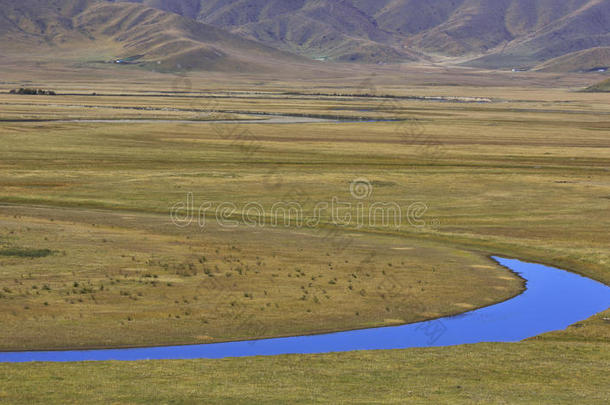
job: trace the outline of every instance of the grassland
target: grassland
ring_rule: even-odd
[[[23,247],[0,250],[2,269],[2,350],[110,347],[198,343],[270,336],[292,335],[405,323],[457,313],[508,298],[521,291],[521,281],[479,255],[428,242],[408,241],[395,237],[354,235],[348,246],[336,245],[329,234],[311,231],[292,233],[285,230],[227,229],[211,226],[204,229],[178,229],[164,216],[126,212],[110,214],[89,209],[67,210],[28,208],[28,214],[20,206],[2,207],[1,223],[7,245]],[[2,252],[36,252],[31,246],[46,246],[51,254],[43,258],[24,257],[20,255],[2,256]],[[465,279],[472,288],[461,288]],[[307,261],[302,260],[305,253],[311,255]]]
[[[218,360],[145,362],[132,363],[43,364],[0,365],[0,373],[3,383],[0,389],[0,398],[8,402],[49,403],[164,403],[267,404],[290,403],[298,404],[321,403],[394,404],[410,403],[469,404],[527,404],[531,403],[588,404],[604,404],[609,397],[606,375],[610,357],[605,343],[527,343],[516,344],[485,344],[437,349],[419,349],[399,351],[361,352],[337,354]]]
[[[258,87],[246,78],[228,88],[192,77],[193,89],[177,93],[174,81],[122,87],[110,81],[103,88],[57,81],[42,86],[70,94],[52,97],[0,94],[0,286],[1,350],[79,347],[108,347],[207,342],[330,331],[410,322],[456,313],[507,299],[523,290],[522,281],[487,258],[491,253],[556,265],[610,284],[610,216],[609,102],[606,95],[531,88],[428,87],[406,88],[389,81],[372,91],[405,96],[477,96],[494,98],[490,103],[474,103],[338,96],[329,82],[308,88],[279,81]],[[608,311],[563,331],[543,336],[532,342],[437,349],[213,361],[124,363],[0,365],[0,397],[10,402],[78,402],[81,389],[100,402],[209,402],[213,403],[344,402],[368,403],[435,402],[561,402],[602,403],[609,393],[603,388],[603,370],[608,368]],[[311,217],[316,201],[351,200],[349,184],[357,178],[367,178],[374,190],[367,202],[395,202],[405,208],[416,202],[428,206],[417,227],[405,221],[399,226],[334,227],[327,212],[316,228],[273,227],[267,214],[257,218],[264,226],[219,227],[209,215],[206,227],[176,227],[169,219],[169,208],[193,194],[196,206],[207,201],[232,202],[238,209],[230,217],[235,220],[250,201],[269,207],[279,201],[299,201]],[[397,119],[401,121],[238,125],[207,122],[217,116],[236,118],[252,112],[311,115],[352,119]],[[55,122],[45,120],[162,119],[201,121],[169,123]],[[371,93],[369,81],[358,87],[341,86],[343,94]]]

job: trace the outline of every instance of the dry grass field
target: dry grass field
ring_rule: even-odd
[[[227,229],[211,226],[206,229],[179,230],[162,215],[145,215],[128,212],[107,213],[100,210],[80,209],[73,210],[28,208],[28,214],[19,206],[2,207],[3,215],[0,219],[6,248],[0,249],[2,319],[1,346],[3,350],[114,347],[193,343],[322,332],[405,323],[457,313],[509,298],[522,290],[521,282],[482,256],[428,242],[389,237],[354,234],[348,247],[336,245],[330,234],[310,231],[296,233],[281,229]],[[45,257],[21,257],[16,254],[34,256],[41,246],[52,253]],[[462,288],[465,281],[471,288]]]
[[[321,75],[314,85],[286,79],[219,78],[125,72],[124,77],[91,84],[91,77],[37,76],[26,84],[13,66],[0,86],[0,321],[0,350],[114,347],[194,343],[304,334],[405,323],[458,313],[508,299],[522,291],[523,281],[488,258],[492,254],[555,265],[610,284],[610,102],[607,94],[575,92],[587,86],[580,77],[524,74],[522,82],[503,74],[493,79],[458,71],[454,76],[463,86],[419,84],[433,81],[442,71],[414,71],[402,82],[402,75],[363,75],[332,80]],[[603,403],[608,394],[600,378],[608,364],[608,311],[578,325],[522,344],[216,361],[21,365],[0,365],[0,399],[15,401],[30,391],[29,402],[77,402],[76,391],[93,392],[100,402],[168,402],[259,403],[341,401],[349,397],[346,386],[360,387],[355,403],[393,403],[433,401],[441,403],[488,403],[502,395],[508,403],[542,401]],[[336,225],[331,211],[316,212],[316,203],[335,199],[353,204],[341,214],[358,217],[358,204],[395,203],[406,212],[414,205],[425,208],[411,222],[406,217],[395,227],[375,212],[373,223]],[[206,226],[175,226],[170,217],[171,208],[193,194],[194,210],[206,202],[235,204],[222,221],[236,226],[219,226],[212,211],[205,213]],[[305,216],[319,219],[315,226],[275,225],[268,209],[278,202],[298,202]],[[273,124],[213,122],[219,120],[263,119],[250,113],[323,117],[327,122]],[[56,90],[57,96],[10,95],[8,90],[24,86]],[[266,209],[262,215],[248,216],[261,226],[243,224],[243,214],[253,201]],[[349,188],[358,179],[371,187],[365,199],[356,201]]]

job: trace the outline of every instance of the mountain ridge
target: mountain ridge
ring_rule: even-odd
[[[120,63],[134,63],[151,69],[171,71],[194,69],[216,71],[267,71],[278,61],[286,63],[308,63],[305,59],[278,50],[211,26],[171,13],[137,4],[108,2],[96,0],[22,0],[18,5],[9,0],[0,0],[0,37],[4,37],[3,50],[19,54],[25,45],[40,55],[52,53],[59,58],[72,55],[96,57]]]
[[[23,0],[17,3],[11,0],[0,0],[0,40],[4,50],[46,46],[56,49],[64,47],[120,58],[138,55],[137,63],[153,69],[170,70],[191,69],[241,71],[261,71],[281,63],[305,63],[312,60],[369,63],[445,63],[485,69],[510,69],[566,72],[590,70],[610,66],[610,1],[606,0],[421,0],[83,0]]]
[[[374,62],[406,62],[418,59],[450,57],[468,57],[467,65],[489,68],[503,68],[514,67],[513,59],[531,69],[551,59],[597,47],[610,46],[610,2],[603,0],[441,0],[431,2],[426,0],[270,0],[117,0],[128,2],[136,2],[181,14],[205,23],[220,27],[278,48],[313,58],[326,58],[341,61]]]

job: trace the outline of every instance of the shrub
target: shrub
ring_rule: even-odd
[[[0,250],[0,256],[11,256],[27,258],[40,258],[49,256],[55,253],[48,249],[27,249],[13,248],[9,248]]]
[[[50,90],[39,89],[31,88],[20,88],[18,89],[14,89],[10,91],[10,94],[29,95],[48,95],[55,96],[57,92]]]

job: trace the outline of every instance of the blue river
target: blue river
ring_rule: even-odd
[[[527,281],[526,291],[507,301],[455,316],[407,325],[350,331],[317,335],[211,344],[145,348],[65,351],[0,352],[0,362],[67,362],[116,360],[123,361],[174,359],[213,359],[252,356],[268,356],[286,354],[304,354],[372,350],[401,349],[421,347],[437,347],[488,342],[515,342],[547,332],[564,329],[570,325],[610,308],[610,287],[596,281],[562,270],[542,265],[527,263],[518,260],[493,257],[497,262],[517,273]]]

